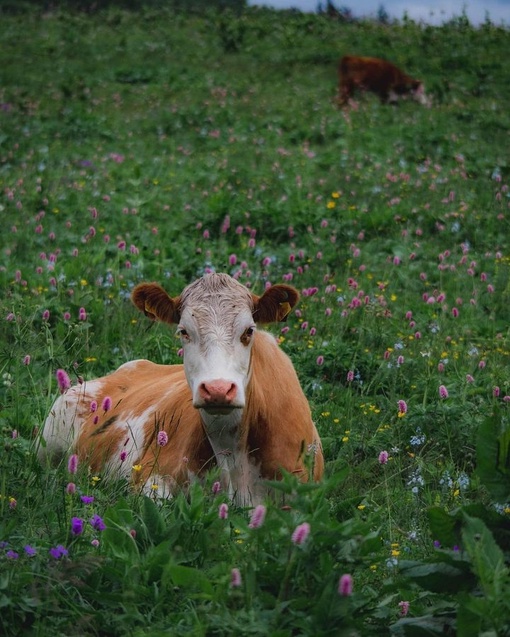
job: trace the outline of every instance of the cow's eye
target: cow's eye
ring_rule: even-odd
[[[247,345],[250,341],[255,331],[255,327],[251,326],[244,331],[241,337],[241,342],[245,345]]]
[[[179,337],[185,340],[189,340],[190,338],[188,333],[185,328],[180,327],[177,329],[177,333]]]

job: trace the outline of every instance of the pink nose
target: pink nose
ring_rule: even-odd
[[[217,379],[209,382],[202,383],[199,388],[199,394],[205,405],[229,406],[233,402],[237,394],[237,386],[233,382],[221,379]]]

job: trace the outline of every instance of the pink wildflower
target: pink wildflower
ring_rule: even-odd
[[[232,568],[231,573],[231,579],[230,586],[233,588],[238,588],[240,587],[242,583],[240,571],[238,568]]]
[[[57,369],[56,373],[56,377],[60,392],[63,394],[65,391],[71,387],[71,382],[69,377],[66,371],[62,369]]]
[[[78,466],[78,462],[79,462],[77,454],[73,454],[69,457],[68,462],[68,470],[70,474],[76,474]]]
[[[263,524],[265,519],[266,511],[266,507],[263,505],[257,505],[253,511],[252,511],[249,525],[249,528],[254,529],[260,528]]]
[[[163,447],[164,446],[168,443],[168,434],[163,430],[162,430],[158,432],[157,439],[157,443],[158,445]]]
[[[108,396],[106,396],[103,400],[102,404],[102,408],[104,412],[106,412],[111,408],[112,402],[110,397]]]
[[[447,389],[444,385],[440,385],[439,390],[439,395],[441,399],[445,399],[449,397],[449,394]]]
[[[304,522],[296,527],[296,528],[292,534],[291,540],[295,545],[299,546],[304,544],[308,537],[310,532],[310,523]]]
[[[380,452],[378,458],[379,463],[384,465],[388,463],[389,455],[387,451],[385,450],[384,450]]]
[[[218,516],[220,519],[224,520],[228,518],[228,506],[226,503],[222,503],[219,507]]]
[[[338,591],[339,595],[346,597],[352,595],[353,589],[353,580],[351,574],[345,574],[340,577],[338,587]]]
[[[398,605],[399,605],[400,609],[400,615],[403,616],[407,616],[409,610],[410,602],[408,601],[400,601]]]

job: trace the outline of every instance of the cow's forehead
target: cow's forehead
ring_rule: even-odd
[[[253,301],[252,296],[248,289],[230,276],[223,274],[208,274],[194,282],[185,288],[181,295],[180,300],[181,310],[198,307],[221,307],[225,308],[229,306],[243,308],[253,309]]]
[[[181,314],[183,318],[191,315],[199,323],[221,323],[225,328],[233,326],[239,317],[250,316],[253,311],[253,297],[247,288],[228,275],[220,274],[208,274],[190,285],[181,293],[180,302]]]

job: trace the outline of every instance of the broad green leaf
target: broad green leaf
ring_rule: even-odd
[[[477,472],[482,482],[496,501],[505,502],[510,498],[510,423],[502,416],[500,411],[496,410],[492,415],[484,420],[479,429],[477,443]]]

